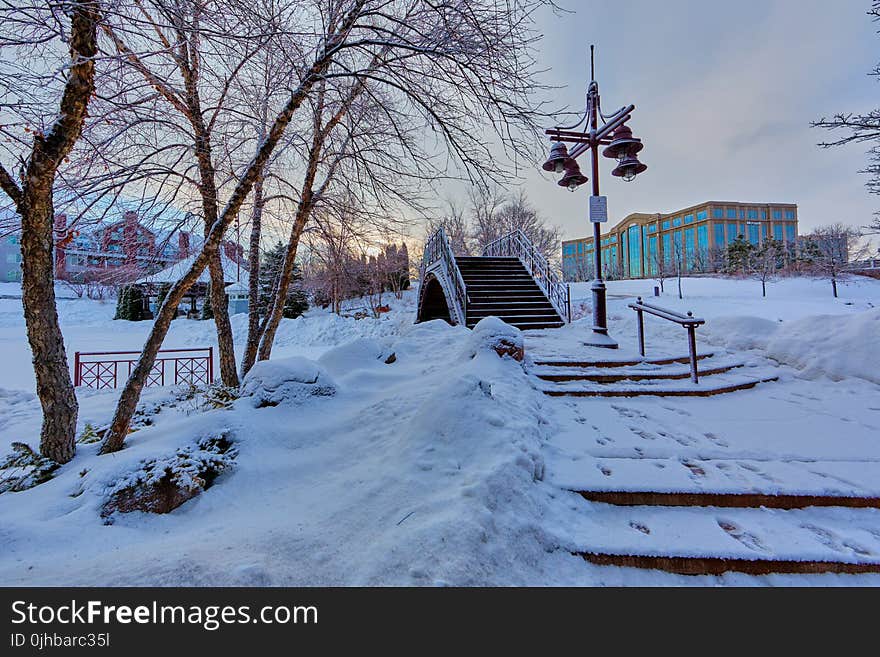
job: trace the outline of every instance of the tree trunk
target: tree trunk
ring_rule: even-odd
[[[679,275],[677,279],[678,287],[678,292],[679,300],[683,298],[682,292],[681,281],[681,276]]]
[[[218,340],[218,355],[222,382],[224,386],[238,388],[239,382],[235,359],[234,341],[225,292],[225,278],[220,255],[220,249],[212,256],[208,265],[210,271],[211,281],[210,291],[212,307]]]
[[[262,333],[260,322],[260,306],[259,302],[260,290],[259,286],[261,223],[264,202],[263,193],[263,179],[262,177],[254,184],[254,206],[249,246],[248,270],[249,274],[249,303],[247,340],[241,363],[241,373],[242,377],[246,376],[256,360],[258,348]]]
[[[186,274],[173,285],[158,313],[140,356],[121,394],[110,426],[100,451],[103,455],[121,449],[147,377],[155,362],[156,356],[173,318],[174,309],[208,264],[209,259],[219,250],[225,231],[238,213],[256,181],[262,175],[268,160],[283,135],[293,116],[307,98],[310,91],[330,65],[334,52],[331,43],[327,43],[297,87],[291,94],[284,108],[275,118],[251,163],[239,180],[224,210],[210,230],[201,254],[195,258]],[[341,43],[361,13],[366,0],[356,0],[332,37],[332,43]]]
[[[40,198],[43,202],[33,204],[22,213],[22,301],[29,345],[31,349],[38,394],[43,413],[40,446],[40,454],[59,463],[66,463],[74,457],[78,406],[71,378],[56,307],[53,268],[53,211],[51,201],[51,186],[45,189],[28,189],[32,196]]]
[[[300,205],[295,222],[292,228],[278,282],[276,287],[271,309],[267,311],[267,321],[260,340],[258,356],[259,360],[266,360],[270,358],[275,336],[283,314],[284,307],[293,275],[295,260],[298,248],[298,244],[309,214],[311,202],[310,194],[307,193]]]
[[[762,282],[762,297],[766,297],[766,283],[763,279]]]
[[[70,152],[81,135],[89,100],[94,90],[94,58],[97,53],[96,32],[97,2],[69,2],[71,20],[69,44],[71,62],[60,103],[59,114],[46,135],[39,134],[34,137],[33,147],[24,169],[20,189],[4,167],[0,166],[0,186],[10,196],[21,219],[22,279],[22,302],[26,327],[43,415],[40,442],[40,454],[59,463],[68,462],[74,457],[78,406],[69,371],[63,337],[58,319],[54,289],[53,227],[54,222],[53,187],[59,165]]]
[[[838,295],[837,282],[835,277],[832,277],[831,282],[832,282],[833,294],[834,298],[838,298]]]

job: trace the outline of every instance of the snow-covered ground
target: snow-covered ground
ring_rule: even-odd
[[[77,457],[48,482],[26,492],[0,494],[0,584],[211,585],[383,584],[428,585],[880,584],[878,576],[765,576],[684,577],[651,571],[593,566],[570,554],[610,531],[622,546],[638,541],[632,525],[651,525],[655,535],[697,522],[683,513],[638,518],[587,502],[562,488],[614,478],[617,486],[644,476],[639,464],[709,462],[704,484],[694,483],[693,470],[669,471],[664,480],[671,490],[686,485],[722,490],[733,482],[769,490],[849,488],[864,492],[878,489],[872,464],[880,463],[880,281],[857,278],[840,287],[841,299],[833,300],[828,282],[794,278],[771,284],[765,300],[756,281],[685,279],[683,301],[673,296],[674,279],[657,303],[707,318],[698,334],[701,349],[732,350],[757,367],[779,370],[780,382],[713,399],[550,399],[541,394],[523,365],[488,350],[472,332],[437,321],[413,326],[415,292],[410,292],[379,320],[343,318],[318,310],[282,324],[272,359],[302,380],[318,379],[336,394],[288,394],[278,406],[261,406],[251,396],[237,400],[232,410],[197,412],[194,401],[167,405],[129,438],[125,451],[98,458],[96,444],[79,445]],[[168,515],[116,514],[107,525],[100,506],[147,460],[167,458],[198,439],[228,434],[238,451],[234,466],[206,491]],[[36,446],[39,416],[19,300],[0,297],[0,454],[15,440]],[[72,300],[58,302],[69,355],[76,351],[138,349],[150,324],[112,321],[114,303]],[[635,350],[635,313],[625,307],[635,294],[650,295],[653,281],[609,282],[611,330],[625,354]],[[542,338],[526,338],[526,352],[555,349],[571,357],[587,351],[578,340],[590,329],[586,319]],[[649,353],[686,353],[684,329],[650,318],[646,327]],[[213,323],[178,319],[164,346],[199,347],[215,344]],[[81,424],[106,424],[117,393],[80,390]],[[847,519],[853,532],[880,531],[880,520],[871,509]],[[172,389],[147,389],[143,408],[169,402]],[[809,554],[809,532],[778,547]],[[747,522],[736,512],[723,514],[723,528]],[[232,318],[237,340],[244,338],[244,315]],[[822,527],[823,517],[811,517],[792,526]],[[589,285],[576,285],[572,296],[589,300]],[[15,286],[5,286],[0,296],[15,296]]]

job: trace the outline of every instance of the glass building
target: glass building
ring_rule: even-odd
[[[657,274],[661,266],[665,271],[702,272],[715,271],[720,268],[727,245],[741,236],[756,246],[769,236],[792,247],[797,239],[797,206],[793,204],[709,201],[670,213],[631,213],[601,236],[600,245],[605,278],[650,278]],[[593,237],[562,241],[563,271],[567,281],[591,280],[594,276]]]

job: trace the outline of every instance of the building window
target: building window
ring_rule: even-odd
[[[748,210],[748,219],[754,220],[758,219],[758,211],[753,209],[749,209],[751,210]]]
[[[685,260],[686,268],[689,269],[693,268],[695,264],[694,228],[688,228],[684,230]]]
[[[662,221],[661,226],[662,230],[668,230],[670,227],[670,222],[669,220],[666,220]]]
[[[730,244],[737,239],[737,224],[733,223],[727,223],[727,243]]]
[[[583,251],[583,246],[584,246],[582,242],[579,242],[577,245],[577,249],[578,253],[582,253]]]
[[[7,278],[11,281],[15,281],[20,280],[21,276],[21,271],[18,269],[10,269],[7,273]]]
[[[766,210],[761,210],[761,218],[762,220],[766,220],[767,218],[767,214]]]
[[[19,241],[19,237],[16,235],[9,235],[7,238],[7,242],[11,245],[18,245]]]
[[[17,264],[18,260],[17,261],[18,255],[19,254],[12,253],[8,253],[6,256],[6,262],[9,264]]]
[[[786,241],[789,243],[794,243],[796,238],[796,228],[794,224],[786,224],[785,229]]]
[[[729,208],[727,209],[727,213],[726,215],[728,219],[736,219],[737,215],[736,214],[736,209],[734,208]]]
[[[724,246],[725,241],[724,236],[724,224],[714,224],[714,241],[716,247],[720,247]]]
[[[783,241],[783,228],[782,224],[773,224],[773,229],[774,239],[778,241]]]
[[[707,219],[708,215],[707,211],[704,210],[702,211],[697,212],[696,216],[696,220],[698,221],[702,221]]]
[[[657,245],[657,236],[653,236],[648,238],[647,261],[647,273],[651,275],[656,275],[658,262]]]
[[[748,241],[754,245],[758,245],[760,240],[759,235],[759,224],[755,223],[751,223],[747,225]]]
[[[723,209],[724,208],[720,208],[716,207],[717,208],[713,208],[713,218],[718,219],[722,219],[724,214]]]
[[[682,259],[684,255],[682,241],[682,235],[681,231],[676,231],[673,235],[673,260],[676,264],[681,265],[683,264]]]
[[[781,220],[782,218],[782,211],[778,210],[773,210],[773,219]]]
[[[740,219],[745,219],[746,217],[746,213],[744,209],[741,209],[739,215]]]
[[[795,212],[792,210],[786,210],[785,213],[785,219],[790,220],[794,220],[795,218]]]
[[[673,227],[678,227],[682,225],[682,218],[680,217],[675,217],[672,222]]]
[[[672,253],[671,238],[670,233],[667,233],[662,236],[663,256],[664,263],[669,264],[672,262]]]
[[[655,224],[649,224],[647,228],[647,232],[650,234],[651,233],[655,233],[657,229],[657,225]]]
[[[685,215],[684,219],[684,223],[686,224],[690,224],[694,222],[694,215],[692,214],[688,214],[690,215]]]
[[[629,274],[630,277],[640,277],[642,273],[641,268],[641,240],[639,236],[640,230],[639,226],[631,226],[628,230],[628,236]]]

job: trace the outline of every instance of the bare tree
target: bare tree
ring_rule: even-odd
[[[296,112],[306,100],[312,89],[326,73],[339,50],[358,20],[363,16],[366,0],[354,0],[344,11],[332,15],[318,49],[310,65],[305,69],[298,85],[292,90],[284,107],[274,118],[255,156],[240,175],[224,208],[208,232],[202,249],[182,278],[172,286],[157,313],[153,327],[141,354],[120,396],[114,416],[101,448],[103,454],[121,449],[143,387],[176,311],[177,305],[218,251],[225,231],[237,216],[244,202]]]
[[[69,48],[69,57],[60,76],[27,74],[22,77],[31,83],[45,85],[55,93],[61,85],[61,99],[53,122],[44,117],[39,126],[25,127],[33,138],[29,145],[22,144],[22,135],[15,135],[21,149],[15,154],[20,166],[17,176],[0,164],[0,186],[8,196],[21,220],[22,276],[22,302],[43,416],[40,441],[40,454],[59,463],[69,462],[75,454],[75,436],[78,405],[72,384],[55,302],[53,263],[53,228],[54,220],[53,189],[58,171],[80,137],[94,87],[98,4],[92,1],[72,2],[64,4],[64,14],[42,6],[6,5],[1,14],[3,25],[0,43],[10,48],[48,53],[43,44],[64,40]],[[14,87],[23,80],[8,78],[8,67],[4,63],[4,97],[17,91],[26,94],[33,103],[19,101],[30,110],[39,105],[48,112],[48,106],[40,103],[45,87]],[[15,112],[14,104],[4,104],[4,112]],[[40,69],[51,69],[46,61]]]
[[[549,225],[540,215],[537,210],[529,201],[524,190],[520,189],[516,195],[509,198],[494,214],[502,234],[507,234],[518,230],[522,232],[537,249],[549,262],[559,262],[558,246],[561,239],[561,232],[559,227]]]
[[[670,264],[665,254],[662,255],[656,250],[652,256],[652,261],[654,272],[654,278],[659,282],[661,293],[665,293],[664,282],[670,275]]]
[[[454,253],[460,256],[471,256],[470,241],[470,228],[463,208],[454,200],[450,199],[445,202],[444,213],[426,220],[426,239],[442,228],[447,236]]]
[[[811,262],[813,271],[817,274],[830,280],[834,297],[838,298],[838,281],[847,263],[853,258],[857,259],[861,257],[865,249],[856,247],[861,234],[858,230],[840,223],[836,223],[826,226],[817,228],[810,234],[802,239],[801,248]]]
[[[862,172],[869,176],[867,187],[871,193],[880,194],[880,109],[874,109],[864,114],[842,113],[834,115],[831,119],[823,118],[813,123],[812,126],[831,131],[843,130],[850,133],[844,137],[832,141],[820,143],[821,147],[828,148],[851,143],[867,143],[872,144],[868,152],[869,166]],[[873,0],[872,7],[867,13],[875,21],[880,20],[880,0]],[[875,219],[866,227],[870,233],[880,233],[880,219],[875,212]],[[869,75],[880,78],[880,65],[876,65]]]
[[[749,270],[752,276],[761,282],[762,288],[762,297],[766,297],[766,289],[767,283],[773,280],[784,263],[784,244],[767,236],[760,245],[749,252]]]

